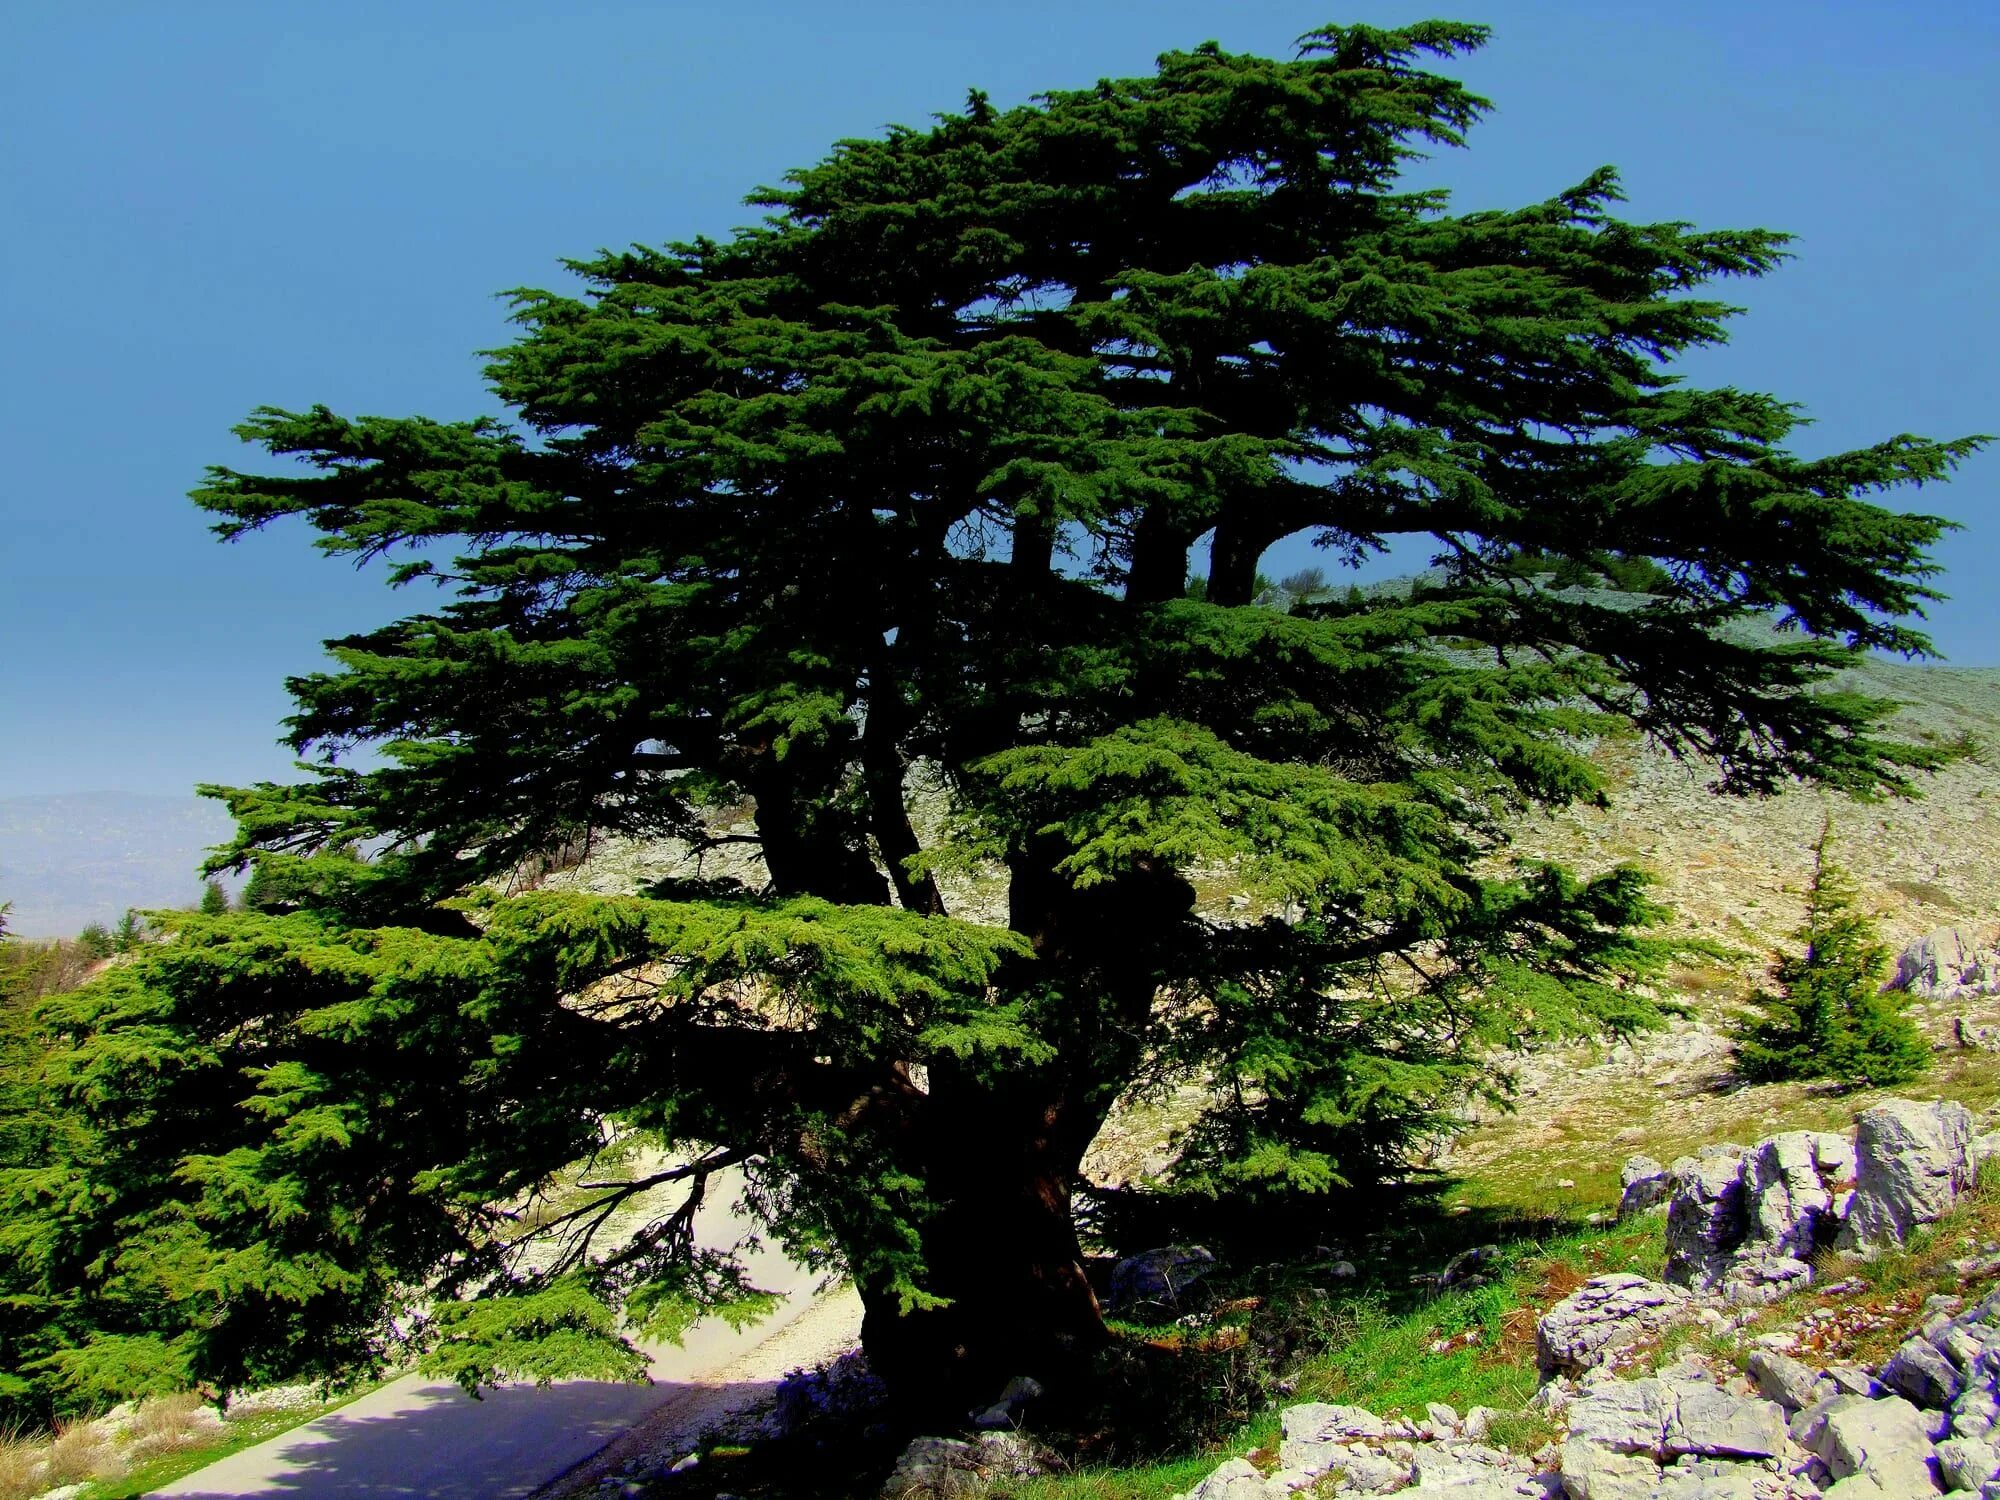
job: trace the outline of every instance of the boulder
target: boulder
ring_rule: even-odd
[[[1500,1246],[1492,1244],[1473,1247],[1454,1256],[1434,1278],[1437,1289],[1470,1289],[1485,1285],[1490,1272],[1498,1265],[1503,1253]]]
[[[1954,1001],[2000,993],[2000,944],[1993,940],[1982,942],[1958,929],[1939,929],[1918,939],[1900,953],[1887,988],[1902,990],[1918,998],[1935,1001]]]
[[[1552,1308],[1537,1324],[1538,1363],[1545,1378],[1556,1373],[1578,1374],[1599,1364],[1617,1352],[1689,1316],[1693,1308],[1688,1294],[1679,1288],[1628,1272],[1597,1276]]]
[[[1227,1460],[1200,1482],[1183,1500],[1271,1500],[1272,1488],[1270,1481],[1244,1458],[1238,1457]]]
[[[1810,1256],[1834,1241],[1856,1163],[1855,1149],[1842,1135],[1794,1130],[1767,1139],[1746,1151],[1734,1146],[1713,1148],[1674,1163],[1667,1227],[1667,1279],[1675,1284],[1721,1293],[1733,1303],[1752,1305],[1774,1302],[1811,1282]]]
[[[1667,1250],[1666,1280],[1681,1285],[1710,1290],[1721,1282],[1732,1252],[1743,1242],[1747,1225],[1741,1147],[1710,1148],[1695,1157],[1678,1158],[1672,1167],[1673,1189],[1668,1209],[1666,1230]]]
[[[1948,1406],[1963,1390],[1965,1382],[1958,1368],[1944,1352],[1926,1338],[1913,1335],[1899,1347],[1880,1372],[1882,1383],[1920,1407],[1940,1409]]]
[[[1792,1412],[1800,1411],[1835,1393],[1831,1382],[1796,1359],[1773,1350],[1759,1349],[1750,1354],[1747,1367],[1749,1375],[1764,1396]]]
[[[1015,1426],[1024,1407],[1044,1394],[1044,1387],[1031,1376],[1016,1376],[1009,1380],[992,1405],[971,1415],[971,1423],[975,1428],[998,1430]]]
[[[1621,1172],[1621,1197],[1618,1212],[1620,1219],[1651,1209],[1665,1203],[1672,1189],[1673,1178],[1668,1169],[1650,1157],[1636,1155],[1627,1159]]]
[[[1281,1419],[1280,1467],[1315,1475],[1323,1474],[1345,1462],[1357,1440],[1388,1437],[1387,1424],[1366,1409],[1354,1406],[1323,1403],[1304,1403],[1284,1409]]]
[[[1778,1256],[1804,1260],[1833,1241],[1837,1229],[1834,1202],[1855,1178],[1856,1148],[1843,1135],[1792,1130],[1762,1141],[1745,1157],[1743,1173],[1745,1204],[1745,1241]]]
[[[1675,1409],[1664,1434],[1663,1452],[1669,1457],[1687,1454],[1735,1459],[1776,1457],[1784,1452],[1787,1438],[1785,1415],[1778,1403],[1734,1394],[1708,1383],[1676,1381],[1670,1388]]]
[[[2000,1452],[1990,1443],[1976,1439],[1953,1437],[1938,1444],[1935,1450],[1939,1476],[1948,1492],[1967,1491],[1977,1493],[2000,1471]]]
[[[1049,1471],[1027,1439],[1015,1433],[986,1433],[975,1442],[936,1437],[917,1437],[906,1447],[881,1491],[886,1500],[954,1500],[981,1492],[993,1479],[1034,1477]]]
[[[1875,1400],[1859,1396],[1841,1396],[1827,1402],[1801,1438],[1801,1445],[1823,1462],[1836,1482],[1861,1474],[1892,1496],[1916,1497],[1935,1493],[1933,1450],[1921,1412],[1901,1397],[1890,1396]]]
[[[1974,1181],[1976,1169],[1972,1151],[1973,1123],[1970,1113],[1954,1100],[1928,1103],[1890,1099],[1860,1115],[1856,1139],[1856,1182],[1853,1199],[1838,1240],[1842,1248],[1866,1253],[1904,1243],[1913,1228],[1939,1219]]]
[[[1717,1290],[1726,1302],[1739,1306],[1767,1305],[1806,1288],[1811,1282],[1812,1268],[1806,1261],[1792,1257],[1763,1253],[1753,1249],[1747,1253],[1740,1253],[1725,1263]]]
[[[1153,1249],[1121,1260],[1113,1267],[1109,1289],[1109,1306],[1114,1313],[1144,1308],[1173,1311],[1188,1288],[1212,1272],[1216,1263],[1214,1253],[1200,1245],[1174,1245]]]
[[[1341,1477],[1343,1491],[1358,1491],[1362,1493],[1389,1493],[1404,1489],[1411,1480],[1413,1468],[1412,1462],[1377,1449],[1357,1446],[1342,1450],[1328,1472],[1336,1469]]]
[[[1983,1380],[1969,1385],[1951,1405],[1952,1435],[1986,1440],[2000,1424],[2000,1401],[1989,1380]]]
[[[1865,1396],[1872,1399],[1885,1394],[1885,1388],[1866,1370],[1852,1365],[1834,1365],[1825,1370],[1826,1376],[1839,1393]]]
[[[1668,1429],[1678,1414],[1678,1399],[1666,1382],[1650,1378],[1632,1381],[1606,1380],[1586,1390],[1568,1408],[1568,1439],[1564,1446],[1566,1474],[1569,1469],[1567,1456],[1573,1444],[1583,1444],[1621,1454],[1644,1454],[1656,1463],[1665,1449]]]
[[[1570,1438],[1561,1446],[1561,1472],[1564,1495],[1570,1500],[1656,1500],[1661,1484],[1661,1471],[1651,1457],[1617,1451],[1592,1442]]]
[[[1525,1460],[1493,1448],[1467,1442],[1445,1442],[1418,1446],[1412,1461],[1414,1488],[1404,1493],[1411,1495],[1448,1494],[1467,1497],[1492,1493],[1513,1496],[1519,1493],[1517,1487],[1532,1476],[1532,1465]]]

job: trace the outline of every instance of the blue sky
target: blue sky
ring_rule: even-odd
[[[396,613],[378,578],[316,556],[296,529],[220,546],[184,496],[207,462],[253,463],[227,430],[258,403],[457,418],[491,410],[475,353],[507,337],[497,291],[563,281],[557,259],[602,247],[721,232],[752,217],[740,198],[838,139],[956,107],[973,84],[1009,104],[1037,90],[1147,71],[1156,52],[1213,37],[1233,48],[1285,52],[1298,33],[1327,20],[1399,21],[1440,13],[1495,25],[1492,47],[1451,67],[1498,106],[1471,144],[1426,168],[1469,209],[1543,198],[1607,161],[1625,172],[1630,216],[1793,230],[1798,259],[1767,282],[1735,289],[1749,309],[1730,345],[1684,367],[1694,379],[1767,389],[1803,404],[1818,421],[1797,446],[1823,452],[1910,430],[1939,437],[2000,429],[2000,170],[2000,6],[1935,0],[1891,18],[1880,3],[1381,3],[1351,10],[1327,0],[1013,0],[1003,5],[744,0],[725,5],[429,3],[27,5],[16,0],[0,77],[0,796],[112,788],[156,793],[285,774],[283,677],[318,665],[320,641]],[[1934,613],[1934,634],[1955,663],[2000,665],[2000,453],[1986,453],[1949,486],[1903,502],[1965,523],[1940,553],[1953,599]],[[1299,545],[1270,560],[1272,572],[1316,560]]]

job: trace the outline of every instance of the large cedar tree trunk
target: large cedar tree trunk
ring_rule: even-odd
[[[863,1342],[873,1368],[911,1415],[954,1419],[990,1403],[1013,1375],[1030,1375],[1056,1390],[1077,1384],[1110,1337],[1086,1272],[1070,1207],[1082,1160],[1134,1066],[1158,985],[1155,945],[1174,933],[1193,905],[1193,889],[1173,874],[1143,870],[1079,894],[1052,871],[1055,850],[1038,850],[1012,863],[1011,921],[1038,949],[1033,981],[1056,989],[1055,1060],[994,1079],[950,1059],[934,1062],[915,1149],[927,1199],[938,1206],[922,1230],[926,1290],[950,1300],[947,1308],[904,1312],[883,1288],[864,1286]]]
[[[910,1414],[956,1420],[993,1400],[1009,1377],[1029,1374],[1055,1388],[1074,1383],[1108,1336],[1085,1270],[1069,1206],[1080,1154],[1067,1138],[1061,1101],[1052,1090],[1024,1087],[992,1091],[950,1069],[934,1069],[922,1136],[927,1198],[940,1205],[922,1229],[926,1290],[949,1301],[946,1307],[905,1313],[883,1289],[864,1286],[863,1342],[872,1367]]]

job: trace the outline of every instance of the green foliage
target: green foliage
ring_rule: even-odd
[[[1486,103],[1424,65],[1480,46],[1480,26],[1315,30],[1288,61],[1193,48],[1151,73],[851,141],[757,196],[764,220],[740,233],[577,261],[580,293],[515,292],[516,339],[487,368],[505,417],[453,422],[260,408],[239,433],[283,461],[271,476],[217,467],[194,496],[229,539],[298,516],[326,553],[450,583],[429,609],[330,645],[331,665],[291,680],[298,782],[218,789],[239,829],[212,869],[247,869],[246,912],[175,914],[164,941],[113,940],[129,961],[37,1012],[28,1113],[60,1144],[0,1173],[0,1249],[21,1318],[16,1361],[56,1403],[139,1350],[216,1383],[372,1367],[400,1326],[462,1380],[627,1368],[621,1312],[665,1330],[753,1293],[693,1242],[694,1207],[721,1183],[793,1254],[854,1275],[886,1378],[937,1398],[1057,1363],[1099,1336],[1066,1208],[1084,1150],[1120,1094],[1201,1079],[1222,1084],[1183,1165],[1189,1189],[1315,1202],[1410,1171],[1410,1149],[1478,1095],[1505,1097],[1489,1049],[1656,1022],[1654,911],[1637,872],[1506,871],[1506,826],[1521,809],[1602,799],[1592,740],[1634,730],[1710,763],[1721,791],[1759,795],[1803,779],[1859,794],[1899,793],[1959,751],[1890,739],[1889,704],[1827,688],[1865,650],[1920,652],[1940,519],[1887,509],[1876,492],[1942,479],[1979,441],[1907,438],[1813,460],[1784,447],[1800,416],[1776,396],[1683,384],[1672,360],[1721,342],[1733,309],[1713,284],[1777,266],[1782,234],[1620,221],[1609,169],[1521,208],[1466,213],[1397,179],[1414,152],[1461,144]],[[750,846],[745,876],[592,896],[532,889],[566,854],[614,836]],[[1337,567],[1428,537],[1439,559],[1420,587],[1278,599],[1258,560],[1289,535],[1311,536]],[[951,913],[949,876],[983,860],[1007,882],[1005,928]],[[565,1174],[637,1142],[667,1166],[550,1197]],[[1224,874],[1264,901],[1240,922],[1196,911],[1194,883]],[[1524,583],[1525,557],[1552,557],[1618,591]]]
[[[93,960],[99,960],[110,957],[116,950],[110,933],[101,923],[92,922],[86,925],[78,935],[77,944],[87,957]]]
[[[614,1313],[575,1277],[556,1280],[535,1290],[439,1307],[434,1321],[441,1342],[421,1363],[425,1373],[450,1377],[475,1395],[480,1387],[520,1379],[545,1385],[561,1377],[635,1381],[645,1377],[645,1360],[617,1331]]]
[[[1929,1049],[1905,1012],[1908,998],[1882,988],[1890,951],[1878,940],[1873,921],[1858,909],[1856,891],[1843,870],[1830,859],[1832,828],[1830,819],[1816,842],[1805,919],[1794,935],[1802,951],[1777,957],[1770,972],[1775,989],[1758,993],[1737,1037],[1738,1067],[1753,1082],[1825,1077],[1860,1086],[1888,1086],[1910,1080],[1929,1069]]]
[[[220,881],[213,877],[204,882],[198,908],[203,915],[214,916],[224,914],[230,910],[229,898]]]

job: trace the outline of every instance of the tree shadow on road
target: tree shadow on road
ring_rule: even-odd
[[[640,1421],[674,1403],[714,1391],[715,1386],[667,1381],[650,1385],[578,1381],[544,1387],[510,1386],[484,1392],[477,1401],[452,1385],[426,1384],[415,1403],[369,1412],[367,1400],[323,1417],[153,1493],[182,1500],[243,1500],[247,1497],[323,1500],[495,1500],[531,1495],[596,1454]],[[767,1399],[777,1389],[773,1381],[731,1386],[732,1403]]]

